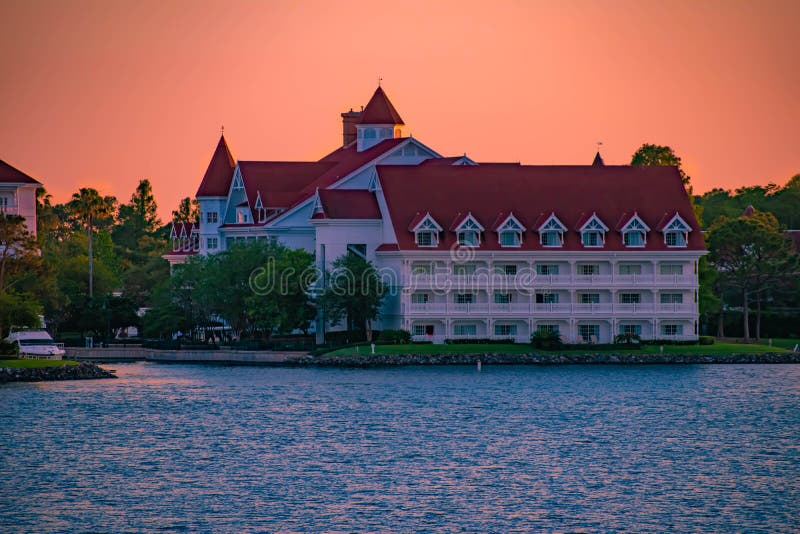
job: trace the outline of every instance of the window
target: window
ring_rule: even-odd
[[[369,128],[370,129],[366,129],[364,134],[364,138],[369,139],[375,139],[377,134],[376,133],[375,129]]]
[[[661,336],[679,336],[683,334],[683,325],[679,324],[661,324]]]
[[[474,247],[479,245],[479,233],[474,230],[467,230],[458,232],[458,241],[459,245],[464,246],[472,246]]]
[[[494,332],[495,336],[505,336],[503,337],[512,336],[516,336],[517,332],[517,325],[513,324],[495,324],[494,328]]]
[[[414,304],[427,304],[429,301],[429,293],[413,293],[411,296],[411,302]]]
[[[579,335],[584,342],[596,342],[599,336],[599,324],[582,324],[578,326],[578,331]]]
[[[495,266],[495,272],[498,274],[513,276],[517,274],[517,265],[513,264],[507,264],[505,265],[499,265]]]
[[[555,217],[555,213],[551,215],[543,225],[538,228],[538,231],[540,235],[540,242],[543,247],[562,247],[564,239],[563,235],[567,228]]]
[[[661,293],[660,298],[660,303],[665,304],[679,304],[683,302],[683,293]]]
[[[562,246],[563,242],[562,237],[562,233],[554,231],[548,231],[540,233],[540,242],[542,246],[547,247],[558,247]]]
[[[236,214],[236,218],[237,216],[236,222],[242,224],[250,222],[250,214],[248,208],[238,208]]]
[[[501,246],[508,247],[517,247],[521,246],[521,232],[507,230],[500,232],[500,242]]]
[[[453,328],[454,329],[453,334],[456,336],[476,336],[477,332],[477,327],[473,324],[455,324]]]
[[[679,275],[683,274],[683,266],[680,264],[660,264],[660,275]]]
[[[425,263],[421,264],[417,264],[413,265],[412,270],[412,274],[417,275],[431,275],[433,272],[433,265],[429,263]]]
[[[577,264],[577,270],[579,275],[590,276],[599,274],[599,265],[595,264]]]
[[[9,205],[9,198],[7,197],[0,197],[0,212],[6,211]]]
[[[423,247],[431,247],[436,246],[436,241],[435,237],[434,232],[428,231],[421,231],[416,233],[416,241],[418,246]]]
[[[366,259],[367,248],[366,244],[347,244],[347,252],[348,254],[357,256],[361,258]]]
[[[494,302],[497,304],[507,304],[512,302],[512,293],[494,293]]]
[[[476,265],[471,263],[465,264],[455,264],[453,267],[453,274],[458,275],[474,275],[476,271]]]
[[[596,304],[600,302],[600,297],[599,293],[579,293],[579,302],[582,304]]]
[[[623,234],[624,245],[630,247],[643,247],[645,244],[645,235],[643,231],[633,230],[635,231],[628,231]]]
[[[559,325],[546,324],[542,324],[537,326],[537,332],[541,334],[544,333],[551,333],[558,334],[560,333],[560,329]]]
[[[668,247],[686,247],[686,235],[682,232],[675,231],[665,232],[665,242]]]
[[[212,224],[216,224],[218,221],[218,212],[214,211],[210,211],[206,213],[206,217],[207,223]]]
[[[210,250],[216,250],[218,247],[218,238],[214,237],[208,237],[206,241],[207,249]]]
[[[475,293],[456,293],[454,297],[455,304],[471,304],[475,302]]]
[[[536,294],[535,299],[537,304],[557,304],[559,301],[559,295],[556,293],[540,292]]]
[[[687,247],[688,233],[691,230],[687,224],[686,224],[677,213],[670,222],[663,230],[664,233],[665,243],[668,247]]]
[[[637,304],[641,303],[641,293],[619,293],[619,303],[624,304]]]
[[[413,336],[430,336],[434,335],[434,325],[428,324],[415,324],[413,327]]]
[[[556,264],[536,264],[536,275],[559,275],[559,266]]]
[[[642,329],[641,325],[635,324],[620,324],[619,327],[619,334],[628,335],[632,335],[641,336]]]
[[[604,244],[604,237],[605,233],[608,229],[603,224],[597,217],[596,215],[593,215],[581,229],[581,239],[584,247],[602,247]]]
[[[639,264],[618,264],[619,275],[642,275],[642,266]]]

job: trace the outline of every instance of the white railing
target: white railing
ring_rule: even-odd
[[[462,275],[455,275],[444,273],[429,275],[412,275],[404,277],[402,282],[405,287],[421,288],[434,287],[444,288],[459,287],[481,288],[490,287],[526,288],[562,286],[604,287],[638,287],[649,286],[662,287],[693,286],[697,284],[697,276],[689,274],[669,275],[652,274],[630,275],[612,275],[608,274],[594,275],[540,275],[532,273],[520,273],[516,275],[509,275],[485,273]]]
[[[16,215],[19,213],[19,209],[17,205],[11,205],[3,206],[5,205],[0,205],[0,214],[9,215]]]
[[[441,316],[458,315],[501,315],[505,314],[526,315],[649,315],[655,313],[662,314],[695,314],[697,309],[696,305],[688,303],[662,304],[654,303],[544,303],[523,302],[501,303],[471,303],[432,302],[428,303],[411,303],[407,305],[406,313],[413,315],[437,315]]]

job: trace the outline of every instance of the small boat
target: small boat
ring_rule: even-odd
[[[43,329],[30,329],[14,330],[12,329],[11,333],[5,340],[18,348],[19,357],[24,358],[49,359],[60,360],[64,356],[65,351],[62,343],[55,343],[53,339],[47,331]]]

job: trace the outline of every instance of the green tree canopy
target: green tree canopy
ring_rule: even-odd
[[[173,210],[172,215],[173,221],[178,222],[199,222],[199,202],[188,197],[184,197],[180,202],[177,210]]]
[[[656,166],[677,166],[684,184],[688,189],[690,186],[690,178],[683,170],[681,164],[681,158],[674,153],[673,149],[668,146],[657,145],[653,144],[644,144],[632,155],[631,165]]]

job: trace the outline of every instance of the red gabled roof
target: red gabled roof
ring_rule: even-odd
[[[240,161],[239,165],[249,205],[254,209],[259,192],[265,208],[286,208],[294,201],[303,188],[314,181],[332,167],[333,163],[305,162],[255,161]]]
[[[378,173],[400,249],[418,250],[408,223],[429,212],[436,221],[452,221],[459,212],[470,211],[478,221],[496,221],[500,213],[513,213],[523,224],[554,212],[561,221],[569,224],[595,213],[607,225],[616,221],[625,213],[635,211],[650,228],[656,229],[656,222],[668,211],[672,216],[676,211],[692,228],[687,249],[692,250],[705,250],[703,239],[678,171],[675,167],[641,166],[535,166],[484,165],[476,166],[377,166]],[[535,228],[527,225],[522,246],[514,250],[541,250]],[[584,250],[577,232],[571,227],[565,234],[564,250]],[[608,231],[604,250],[625,250],[620,233]],[[480,250],[501,250],[496,232],[486,232]],[[662,238],[648,239],[644,250],[668,250]],[[450,248],[456,241],[455,232],[445,231],[439,248]]]
[[[236,164],[223,135],[221,135],[220,139],[196,194],[196,197],[221,196],[227,196],[229,191],[231,181]]]
[[[322,217],[313,217],[313,218],[336,219],[380,219],[381,215],[379,207],[374,193],[364,190],[335,189],[333,190],[319,190],[319,196],[323,211]]]
[[[496,232],[508,219],[513,217],[515,219],[527,230],[528,228],[523,218],[518,215],[513,213],[513,211],[503,211],[501,210],[496,216],[490,228],[492,232]]]
[[[40,182],[19,170],[2,160],[0,160],[0,183],[16,183],[29,184],[42,185]]]
[[[360,119],[360,124],[385,124],[404,125],[404,123],[396,110],[381,87],[379,86],[362,112]]]

